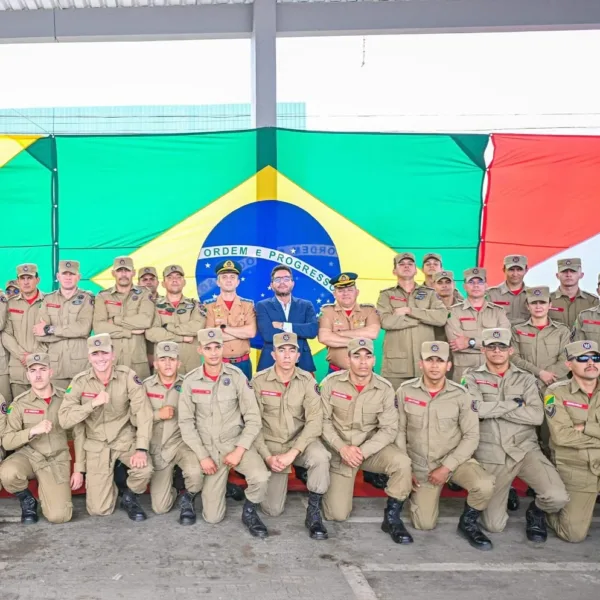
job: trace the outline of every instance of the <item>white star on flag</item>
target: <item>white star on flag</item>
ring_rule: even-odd
[[[218,298],[217,294],[213,294],[212,298],[215,299],[217,299]]]
[[[263,293],[261,293],[261,297],[264,297],[266,295]]]
[[[211,264],[210,266],[210,263],[205,263],[205,268],[210,268]]]
[[[294,248],[291,249],[291,254],[295,254],[296,253],[296,249]]]
[[[320,304],[321,303],[321,299],[317,299],[317,303]]]
[[[242,281],[240,282],[244,282],[245,280],[245,279],[243,276],[240,280]]]

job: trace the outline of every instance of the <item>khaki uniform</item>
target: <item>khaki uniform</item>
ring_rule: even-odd
[[[0,479],[3,485],[12,494],[26,490],[31,479],[37,479],[42,511],[47,520],[53,523],[64,523],[70,521],[72,516],[72,507],[70,483],[70,468],[71,460],[67,440],[67,432],[60,426],[58,413],[64,398],[64,390],[54,387],[49,406],[31,390],[15,398],[9,409],[6,428],[3,438],[3,444],[6,449],[15,451],[0,465]],[[83,447],[83,428],[77,425],[73,431],[75,443],[75,460],[74,471],[85,472],[85,453]],[[53,427],[50,433],[37,435],[30,439],[30,429],[45,419],[52,422]]]
[[[5,452],[2,444],[3,438],[6,428],[7,414],[8,404],[3,395],[0,393],[0,466],[5,456]],[[0,492],[2,489],[2,483],[0,478]]]
[[[553,459],[570,495],[570,502],[557,514],[548,515],[548,523],[562,539],[572,542],[579,542],[584,540],[590,528],[597,496],[600,491],[600,387],[597,387],[591,398],[579,386],[576,380],[558,382],[548,387],[545,402],[546,417],[550,431]],[[584,430],[580,432],[573,427],[579,424],[585,424]]]
[[[204,329],[206,321],[206,311],[202,304],[192,298],[182,298],[177,307],[173,306],[166,297],[159,297],[156,301],[156,307],[152,327],[146,330],[146,339],[154,344],[164,341],[173,341],[179,343],[180,360],[182,364],[179,370],[180,373],[185,374],[200,366],[201,362],[197,347],[196,338],[198,330]],[[193,341],[189,343],[183,343],[183,337],[192,337]]]
[[[526,321],[530,318],[530,313],[527,307],[527,299],[525,287],[517,294],[512,293],[505,282],[497,286],[491,287],[487,290],[487,297],[491,303],[498,307],[502,308],[505,312],[512,326]]]
[[[550,294],[550,300],[552,304],[550,308],[550,315],[553,320],[571,328],[575,325],[578,315],[583,311],[598,306],[600,300],[596,295],[580,290],[572,303],[569,297],[561,292],[560,288]]]
[[[418,366],[422,342],[435,340],[434,327],[444,326],[448,317],[448,310],[432,289],[419,285],[408,295],[399,285],[381,291],[377,305],[382,327],[386,332],[384,340],[384,355],[381,373],[396,389],[404,380],[413,378],[421,373]],[[394,315],[394,308],[411,307],[411,315]]]
[[[296,367],[288,386],[281,382],[273,366],[256,374],[252,383],[262,418],[262,429],[259,433],[254,444],[256,449],[263,459],[295,449],[301,451],[293,465],[308,468],[307,489],[318,494],[324,494],[328,489],[330,480],[329,469],[331,456],[320,440],[323,424],[323,413],[317,384],[312,374]],[[288,474],[292,468],[288,468],[285,472],[277,473],[272,472],[269,481],[267,495],[260,507],[267,515],[278,516],[283,512],[287,493]]]
[[[33,335],[33,327],[40,321],[39,314],[45,295],[40,291],[38,297],[31,306],[19,295],[10,299],[8,303],[8,318],[2,336],[2,343],[10,355],[9,366],[9,371],[12,394],[13,398],[29,389],[29,383],[26,377],[25,368],[20,361],[26,353],[33,353],[46,352],[47,345]]]
[[[466,369],[480,366],[485,360],[481,351],[482,333],[484,329],[495,328],[503,328],[510,329],[510,323],[504,311],[490,302],[486,302],[480,311],[475,310],[467,298],[463,303],[455,304],[450,310],[450,316],[446,326],[446,333],[448,340],[452,340],[459,335],[475,339],[475,347],[453,352],[454,367],[453,378],[455,382],[460,382]]]
[[[356,303],[351,311],[350,315],[337,303],[323,305],[321,311],[319,318],[319,328],[330,330],[335,333],[342,331],[346,331],[363,328],[375,324],[380,325],[380,318],[374,305],[370,304],[362,304]],[[328,348],[327,357],[326,359],[329,364],[340,369],[348,369],[348,349],[344,347],[342,348]]]
[[[86,341],[91,331],[94,309],[94,296],[89,292],[78,289],[70,299],[66,299],[59,290],[45,296],[39,312],[39,319],[55,328],[54,334],[37,338],[41,342],[46,343],[53,373],[53,382],[59,387],[66,388],[74,376],[89,367],[87,345]]]
[[[600,343],[600,307],[596,306],[582,311],[578,316],[575,323],[572,334],[573,341],[588,340],[595,341],[596,343]]]
[[[398,414],[394,404],[394,391],[390,383],[375,373],[360,394],[350,380],[348,370],[330,374],[322,381],[321,394],[323,406],[323,439],[331,454],[331,479],[330,486],[322,501],[325,519],[343,521],[349,517],[352,509],[354,482],[358,469],[377,473],[385,473],[390,477],[385,491],[387,495],[401,501],[408,497],[412,487],[410,460],[395,443],[398,432]],[[343,463],[339,452],[346,444],[361,448],[364,460],[357,470]]]
[[[179,423],[183,440],[192,450],[199,461],[211,457],[219,469],[215,475],[203,475],[202,501],[203,507],[203,518],[210,523],[217,523],[223,520],[226,508],[225,493],[229,467],[222,462],[224,457],[238,446],[243,447],[246,451],[236,470],[246,476],[247,483],[246,498],[253,503],[260,503],[265,499],[270,474],[262,459],[253,446],[261,427],[260,411],[250,384],[242,372],[236,367],[224,363],[218,379],[215,383],[205,375],[202,366],[187,374],[183,381],[179,407]]]
[[[2,333],[6,326],[8,318],[8,299],[4,294],[0,293],[0,394],[9,404],[12,399],[9,372],[9,355],[2,342]]]
[[[193,494],[198,493],[202,487],[202,471],[197,457],[183,441],[178,422],[178,406],[183,378],[180,374],[169,390],[162,384],[158,375],[154,375],[144,381],[144,388],[152,406],[153,414],[153,426],[149,449],[154,469],[150,483],[151,502],[153,511],[158,514],[166,513],[171,509],[178,495],[172,484],[174,467],[177,465],[182,469],[187,491]],[[159,418],[159,410],[165,406],[171,406],[176,410],[173,419],[163,420]]]
[[[97,379],[92,368],[77,375],[67,390],[59,412],[59,420],[62,428],[70,428],[80,423],[85,424],[86,478],[86,504],[89,515],[107,515],[113,513],[117,499],[117,488],[113,480],[114,467],[117,460],[121,461],[128,469],[127,487],[136,494],[144,493],[150,481],[153,469],[150,457],[145,468],[132,468],[130,461],[137,449],[148,450],[152,432],[153,418],[152,409],[139,377],[127,366],[114,366],[110,381],[106,387]],[[92,401],[101,391],[106,391],[111,399],[107,404],[92,408]],[[134,419],[138,429],[133,424]]]
[[[150,371],[147,358],[145,335],[133,334],[132,330],[147,330],[153,323],[155,307],[146,288],[133,287],[127,295],[116,292],[116,286],[99,293],[96,299],[93,321],[94,334],[106,333],[110,334],[116,356],[116,364],[131,367],[142,380],[150,375]],[[109,319],[114,320],[110,324]]]
[[[536,429],[543,421],[543,405],[535,378],[529,373],[511,364],[503,377],[490,373],[485,364],[465,373],[465,384],[479,412],[480,424],[480,442],[474,456],[487,471],[496,477],[495,491],[487,509],[483,512],[481,522],[488,531],[499,532],[503,530],[508,519],[507,502],[510,487],[515,477],[519,477],[536,491],[535,504],[546,513],[557,513],[566,503],[569,498],[558,472],[542,452],[539,446]],[[514,399],[522,399],[522,406]]]
[[[486,509],[494,490],[494,476],[486,472],[472,457],[479,443],[479,420],[476,408],[465,388],[447,379],[445,385],[433,399],[424,386],[422,377],[402,384],[396,393],[399,416],[399,431],[395,443],[411,460],[413,473],[421,486],[410,495],[410,511],[412,524],[416,529],[429,530],[435,527],[439,513],[439,498],[443,487],[428,483],[428,474],[442,465],[451,471],[449,479],[468,491],[467,505],[480,511]]]
[[[206,328],[218,328],[223,324],[232,327],[241,327],[252,323],[256,323],[256,316],[253,301],[236,296],[230,312],[220,294],[216,300],[210,300],[205,302],[206,314]],[[237,339],[235,340],[225,341],[223,345],[224,349],[223,355],[224,359],[239,358],[247,355],[250,351],[250,339]]]

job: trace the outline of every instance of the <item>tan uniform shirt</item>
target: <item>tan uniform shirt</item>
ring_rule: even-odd
[[[600,387],[597,387],[591,398],[579,386],[576,379],[558,382],[548,387],[544,400],[547,422],[550,431],[552,455],[557,468],[567,488],[583,492],[597,492],[600,473]],[[578,431],[573,427],[584,423],[584,431]]]
[[[6,326],[8,319],[8,300],[4,294],[0,292],[0,376],[4,375],[8,375],[9,371],[8,365],[9,363],[9,355],[2,342],[2,333]]]
[[[134,286],[128,294],[118,293],[115,287],[102,291],[97,295],[93,320],[94,334],[106,333],[110,334],[116,356],[116,364],[128,366],[140,374],[149,372],[147,361],[146,342],[143,334],[132,334],[133,330],[146,330],[151,326],[154,318],[155,307],[147,290]]]
[[[3,436],[3,444],[6,450],[14,450],[28,458],[32,465],[37,468],[49,465],[54,461],[61,462],[71,462],[67,438],[67,433],[59,423],[59,411],[64,398],[64,391],[59,388],[53,388],[53,393],[49,405],[35,394],[31,389],[15,398],[8,411],[6,430]],[[75,457],[74,471],[85,472],[85,455],[83,447],[84,437],[84,431],[82,426],[76,426],[73,430]],[[50,420],[53,426],[50,433],[37,435],[30,438],[30,429],[44,420]]]
[[[200,356],[197,350],[197,334],[198,330],[205,328],[206,318],[206,310],[202,304],[192,298],[183,298],[176,307],[165,297],[159,297],[156,301],[156,308],[152,327],[146,330],[146,339],[155,344],[162,341],[173,341],[179,343],[181,365],[180,372],[184,374],[200,366]],[[192,343],[183,342],[183,337],[193,337]]]
[[[381,319],[382,328],[386,331],[384,342],[384,354],[381,375],[400,378],[413,377],[419,373],[418,363],[420,356],[422,342],[435,340],[434,326],[444,326],[448,317],[448,310],[433,290],[424,286],[418,286],[408,295],[399,285],[382,291],[377,304],[377,309]],[[411,315],[394,315],[394,308],[411,307]]]
[[[511,293],[505,281],[501,284],[487,289],[487,298],[495,305],[503,309],[506,313],[511,325],[514,325],[526,321],[531,317],[526,302],[526,294],[525,287],[517,294]]]
[[[292,378],[287,386],[279,379],[274,365],[256,374],[252,382],[262,419],[262,428],[255,441],[255,448],[263,458],[282,453],[294,448],[302,453],[309,444],[320,437],[323,429],[323,418],[321,402],[318,387],[312,374],[296,367]]]
[[[11,383],[29,385],[24,368],[20,361],[27,353],[46,352],[47,345],[33,335],[33,326],[39,322],[39,312],[44,299],[44,294],[40,292],[34,303],[30,305],[19,295],[10,299],[8,303],[8,318],[5,329],[2,333],[2,342],[5,348],[10,353],[9,370]]]
[[[211,457],[220,468],[224,456],[239,446],[249,450],[261,429],[261,416],[251,385],[245,376],[237,367],[223,363],[221,372],[215,383],[204,374],[204,367],[199,367],[185,376],[182,386],[179,409],[179,423],[183,440],[192,450],[200,460]]]
[[[544,411],[541,396],[533,375],[511,364],[503,377],[490,373],[485,364],[475,369],[469,370],[464,377],[465,384],[471,397],[475,401],[480,420],[480,442],[474,457],[482,463],[505,465],[508,458],[517,463],[521,461],[529,451],[539,448],[536,426],[542,425]],[[521,407],[514,399],[522,399],[524,403]]]
[[[569,328],[573,327],[579,314],[583,311],[594,307],[599,304],[599,299],[596,295],[580,290],[572,303],[568,295],[561,293],[560,288],[550,294],[550,299],[552,304],[550,314],[552,319],[557,322],[561,323]]]
[[[148,450],[152,432],[153,420],[152,408],[139,378],[131,369],[125,366],[114,366],[109,382],[106,387],[97,378],[92,367],[75,377],[66,392],[59,414],[61,427],[70,428],[81,422],[85,422],[85,450],[100,452],[107,446],[117,451],[127,452],[134,448]],[[111,399],[108,403],[97,407],[92,406],[93,399],[102,391],[106,391]]]
[[[321,313],[319,317],[319,328],[328,329],[335,333],[342,331],[346,331],[363,328],[375,324],[380,325],[380,318],[374,305],[370,304],[362,304],[356,303],[349,315],[346,312],[338,303],[333,304],[326,304],[322,306]],[[348,355],[347,348],[328,348],[327,356],[326,360],[334,366],[344,369],[348,369]]]
[[[94,309],[94,298],[91,293],[78,289],[70,299],[66,299],[59,290],[45,296],[39,312],[39,319],[55,327],[54,335],[47,335],[37,339],[47,345],[54,377],[58,379],[70,379],[89,366],[88,359],[87,339],[91,331]]]
[[[252,301],[236,296],[232,306],[231,311],[229,311],[221,295],[219,295],[216,300],[205,302],[206,312],[206,328],[219,327],[223,324],[233,327],[241,327],[252,323],[256,324],[256,315],[254,305]],[[224,342],[224,351],[223,356],[226,358],[237,358],[248,354],[250,350],[250,339],[237,339]]]
[[[410,457],[413,471],[419,480],[424,482],[431,471],[441,466],[446,466],[451,472],[472,457],[479,443],[479,421],[476,407],[465,388],[447,379],[443,388],[433,399],[424,386],[422,378],[418,378],[402,384],[396,393],[399,415],[399,430],[396,443],[402,451]]]
[[[600,307],[597,306],[592,308],[584,310],[579,314],[576,320],[572,335],[573,341],[588,340],[594,341],[600,344]]]

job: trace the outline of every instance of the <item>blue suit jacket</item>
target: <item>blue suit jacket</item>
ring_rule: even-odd
[[[283,310],[279,302],[275,297],[260,301],[256,304],[257,328],[264,341],[264,346],[258,363],[257,370],[263,370],[273,365],[274,361],[271,355],[273,348],[273,336],[284,331],[272,327],[272,322],[284,322],[289,321],[293,327],[293,331],[298,337],[298,342],[300,349],[300,357],[298,367],[310,372],[315,372],[315,364],[307,340],[316,338],[318,331],[318,323],[313,304],[309,301],[292,297],[288,320],[286,320]]]

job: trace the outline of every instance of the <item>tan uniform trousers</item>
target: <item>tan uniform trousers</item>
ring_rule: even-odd
[[[507,464],[501,465],[483,463],[484,468],[496,477],[495,491],[487,509],[482,513],[481,522],[485,529],[491,532],[499,532],[503,531],[508,520],[507,502],[511,484],[517,476],[527,483],[536,493],[535,504],[546,513],[556,513],[562,509],[569,500],[569,495],[555,467],[538,448],[528,452],[523,460],[517,463],[507,457]]]
[[[19,395],[29,390],[30,389],[30,385],[26,384],[28,385],[17,383],[12,383],[10,384],[12,396],[13,400],[14,399]]]
[[[143,468],[132,468],[130,461],[136,450],[132,449],[128,451],[118,451],[106,446],[101,452],[86,451],[86,507],[89,514],[95,516],[103,516],[113,514],[118,496],[118,491],[114,481],[114,469],[117,459],[129,469],[127,481],[127,487],[136,494],[144,494],[151,479],[153,469],[150,455],[148,455],[148,465]]]
[[[474,460],[470,460],[458,466],[449,479],[464,489],[468,492],[467,503],[470,507],[480,511],[486,509],[494,493],[495,477],[486,470]],[[443,486],[437,486],[427,482],[421,482],[419,488],[411,493],[409,506],[411,522],[414,528],[420,530],[431,530],[436,526],[439,513],[439,499]]]
[[[414,379],[414,377],[403,378],[399,377],[385,377],[386,380],[390,382],[395,392],[399,388],[401,384],[412,379]],[[419,372],[419,375],[415,375],[417,376],[421,376]]]
[[[226,506],[225,492],[229,471],[229,466],[222,465],[214,475],[203,475],[202,494],[202,515],[205,521],[212,524],[220,523],[225,518]],[[247,486],[245,493],[247,500],[256,504],[262,503],[266,496],[270,474],[261,456],[251,447],[244,454],[239,464],[234,469],[246,477]]]
[[[7,374],[5,375],[0,375],[0,393],[4,398],[8,405],[11,403],[13,398],[12,393],[9,375]]]
[[[294,466],[304,467],[308,470],[307,477],[307,487],[309,491],[319,494],[325,494],[330,485],[330,463],[331,455],[320,440],[315,440],[309,444],[293,463]],[[278,516],[283,513],[287,494],[288,482],[288,472],[276,473],[272,472],[269,480],[266,498],[261,504],[262,511],[271,516]]]
[[[398,500],[405,500],[410,494],[412,485],[411,470],[411,460],[394,444],[390,444],[364,461],[358,469],[353,469],[350,477],[332,471],[330,485],[323,499],[323,514],[327,520],[344,521],[349,517],[352,510],[354,485],[356,475],[359,469],[376,473],[384,473],[389,476],[388,484],[384,492],[389,496]]]
[[[17,452],[7,458],[0,466],[0,478],[5,489],[13,494],[23,491],[28,487],[29,480],[38,479],[38,491],[42,512],[46,519],[52,523],[65,523],[71,520],[73,507],[72,502],[70,484],[70,461],[57,462],[37,469],[27,457]]]
[[[158,514],[166,513],[171,510],[177,497],[177,492],[173,485],[173,471],[177,464],[182,470],[185,482],[186,490],[192,494],[197,494],[202,488],[203,475],[198,458],[192,450],[184,444],[180,444],[174,459],[164,468],[154,470],[150,483],[151,502],[153,511]],[[154,465],[160,464],[160,461],[153,460]]]

